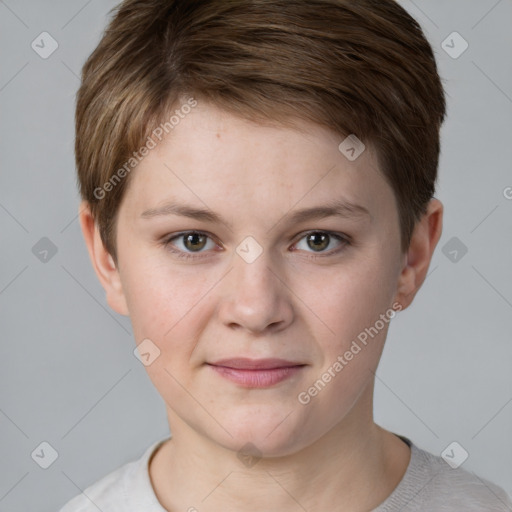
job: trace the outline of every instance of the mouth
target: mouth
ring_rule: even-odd
[[[299,362],[295,362],[287,360],[274,358],[261,359],[239,358],[232,358],[228,359],[224,359],[211,363],[206,363],[214,366],[232,368],[232,369],[249,370],[269,370],[281,368],[287,368],[297,366],[304,366],[304,364]]]
[[[266,388],[277,384],[299,373],[306,365],[302,363],[281,359],[259,359],[237,358],[219,360],[214,363],[205,363],[210,367],[219,375],[243,387],[252,388]]]

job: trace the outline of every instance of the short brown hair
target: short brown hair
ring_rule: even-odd
[[[77,94],[75,148],[80,194],[89,203],[105,247],[117,262],[115,236],[117,215],[130,175],[109,186],[107,194],[102,188],[144,143],[184,95],[211,102],[221,108],[246,119],[275,121],[285,125],[294,118],[312,121],[343,135],[353,134],[376,149],[381,171],[393,189],[399,214],[402,251],[407,250],[414,226],[434,194],[440,148],[439,131],[445,116],[445,97],[432,49],[417,22],[395,0],[125,0],[115,10],[114,15],[100,42],[83,67],[81,86]]]

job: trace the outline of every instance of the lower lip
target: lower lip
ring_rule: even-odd
[[[272,386],[289,378],[298,373],[304,366],[300,366],[284,367],[271,369],[251,370],[238,369],[220,366],[208,365],[223,377],[244,387],[253,388],[264,388]]]

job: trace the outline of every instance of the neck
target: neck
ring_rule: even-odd
[[[410,450],[402,440],[375,424],[371,415],[371,395],[360,398],[347,417],[319,439],[293,454],[280,457],[263,458],[244,465],[233,451],[220,446],[189,427],[169,411],[170,422],[173,426],[171,439],[165,443],[155,455],[150,464],[150,475],[157,497],[168,511],[185,510],[205,512],[222,510],[251,512],[269,509],[288,511],[306,510],[312,512],[324,510],[365,511],[374,509],[387,498],[402,478],[410,459]]]

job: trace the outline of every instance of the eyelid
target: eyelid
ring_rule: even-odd
[[[301,232],[297,234],[294,238],[298,241],[307,235],[314,233],[320,233],[329,235],[333,237],[338,237],[348,242],[351,241],[351,237],[344,233],[330,230],[326,229],[309,229]]]

